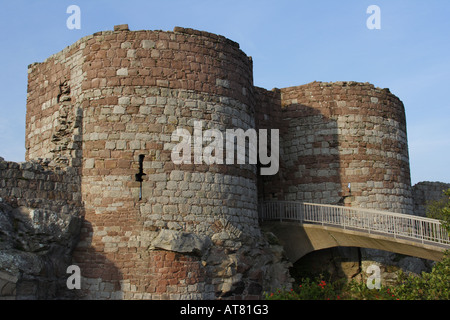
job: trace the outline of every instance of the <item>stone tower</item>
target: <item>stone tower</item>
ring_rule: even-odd
[[[115,31],[102,32],[84,38],[44,62],[30,66],[27,117],[27,159],[51,158],[79,169],[85,220],[79,244],[74,254],[74,263],[80,267],[84,281],[82,286],[90,298],[211,298],[241,295],[255,297],[261,294],[267,274],[260,270],[271,258],[258,226],[256,165],[238,165],[174,164],[171,159],[172,142],[170,137],[178,126],[193,132],[194,121],[202,121],[203,128],[222,130],[236,128],[246,129],[255,127],[255,107],[251,59],[240,50],[238,44],[220,36],[178,27],[173,32],[145,31],[130,32],[126,27],[117,27]]]
[[[279,127],[281,131],[280,146],[280,175],[263,177],[260,182],[260,197],[328,204],[339,204],[412,214],[413,208],[406,126],[405,110],[402,102],[387,89],[379,89],[368,83],[346,82],[325,83],[315,82],[305,85],[270,91],[258,89],[257,100],[261,108],[257,115],[258,127]]]

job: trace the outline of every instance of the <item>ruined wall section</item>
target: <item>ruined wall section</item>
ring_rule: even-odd
[[[303,86],[281,89],[282,113],[289,129],[283,148],[286,163],[292,175],[286,182],[284,195],[286,199],[327,203],[335,203],[344,202],[349,205],[411,214],[413,210],[406,129],[405,111],[402,102],[386,89],[379,89],[368,83],[345,82],[328,83],[314,82]],[[347,188],[351,183],[351,194]]]
[[[0,197],[5,202],[14,207],[19,207],[38,208],[68,214],[81,215],[81,179],[76,169],[59,167],[55,166],[47,162],[32,161],[19,163],[5,161],[0,157]]]
[[[70,293],[66,286],[67,275],[66,270],[71,263],[71,257],[79,236],[82,218],[81,193],[81,180],[76,169],[72,168],[62,168],[34,161],[19,163],[5,161],[0,157],[0,299],[44,299],[69,297]]]
[[[83,60],[81,49],[86,44],[81,40],[52,56],[42,63],[35,63],[29,66],[26,123],[26,159],[51,159],[61,165],[76,167],[81,167],[81,149],[82,139],[81,135],[82,113],[77,99],[81,92],[81,86],[85,75],[82,70]]]

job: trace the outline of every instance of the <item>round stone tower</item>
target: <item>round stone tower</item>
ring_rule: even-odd
[[[260,270],[271,258],[258,226],[256,174],[256,165],[211,164],[195,159],[194,136],[198,136],[198,130],[217,129],[225,135],[226,129],[246,129],[255,128],[252,62],[239,48],[238,44],[221,36],[189,29],[175,28],[173,32],[151,31],[129,31],[127,26],[117,26],[114,31],[100,32],[84,38],[42,63],[30,66],[27,123],[27,158],[50,158],[78,168],[81,175],[82,200],[85,220],[79,244],[74,254],[74,263],[80,267],[82,275],[82,296],[103,299],[201,299],[224,298],[231,296],[258,297],[264,288],[264,280],[271,277]],[[173,137],[177,129],[185,129],[193,146],[191,160],[178,164],[172,160],[172,150],[180,141]]]
[[[266,116],[274,119],[281,131],[280,146],[280,174],[275,177],[264,177],[265,183],[261,188],[265,198],[274,197],[280,199],[329,204],[339,204],[413,214],[413,209],[406,128],[405,110],[402,102],[387,89],[379,89],[368,83],[346,82],[338,82],[332,83],[315,82],[305,85],[281,89],[270,93],[270,97],[277,93],[281,107],[279,114]],[[264,125],[264,121],[258,121]]]

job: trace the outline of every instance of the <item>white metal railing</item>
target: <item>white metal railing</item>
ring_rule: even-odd
[[[450,241],[448,233],[439,220],[417,216],[360,208],[298,202],[294,201],[265,201],[259,204],[259,219],[264,220],[294,221],[301,223],[309,223],[336,226],[344,229],[361,230],[369,233],[380,233],[389,235],[395,238],[407,238],[419,241],[422,243],[431,242],[438,244],[442,244],[446,246],[450,245]]]

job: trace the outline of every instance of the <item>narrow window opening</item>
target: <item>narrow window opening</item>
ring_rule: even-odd
[[[136,181],[139,182],[140,182],[139,195],[139,200],[142,200],[142,188],[143,176],[147,175],[143,172],[143,164],[145,156],[146,155],[139,155],[139,171],[135,176]]]

